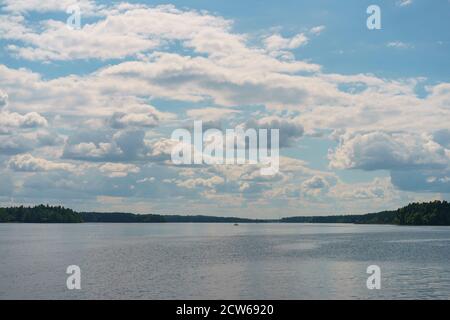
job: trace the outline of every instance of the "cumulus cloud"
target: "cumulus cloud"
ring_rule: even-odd
[[[8,166],[12,169],[16,171],[34,172],[43,171],[52,171],[56,170],[69,171],[74,171],[75,167],[73,164],[57,162],[50,161],[42,158],[35,157],[30,154],[23,154],[12,157],[8,162]]]
[[[124,113],[123,106],[133,102],[134,97],[158,97],[164,99],[197,102],[210,99],[220,106],[255,105],[263,104],[277,106],[281,105],[292,106],[300,104],[326,91],[307,92],[310,81],[305,77],[285,77],[279,73],[302,70],[303,66],[300,62],[284,63],[277,60],[267,61],[255,59],[248,61],[244,59],[227,62],[233,66],[222,65],[217,61],[201,57],[187,57],[176,54],[160,53],[151,56],[151,60],[126,62],[104,68],[92,75],[83,77],[77,76],[64,77],[47,81],[40,79],[38,75],[24,70],[14,70],[0,65],[0,84],[6,87],[16,97],[15,106],[16,110],[51,111],[58,108],[62,114],[102,115],[111,114],[111,110]],[[75,80],[77,85],[73,85]]]
[[[180,142],[175,140],[165,138],[161,138],[156,140],[151,143],[147,144],[149,147],[148,151],[146,155],[150,161],[151,160],[158,162],[164,162],[170,160],[172,151],[175,146],[179,145]]]
[[[4,92],[1,90],[0,91],[0,109],[1,109],[6,106],[7,106],[8,100],[8,95]]]
[[[336,82],[336,85],[356,83],[361,80],[364,85],[362,91],[351,92],[347,97],[337,96],[334,104],[324,105],[317,105],[306,108],[299,117],[305,128],[306,133],[312,135],[319,134],[325,130],[342,132],[349,131],[378,131],[431,132],[448,127],[447,123],[450,118],[450,111],[447,107],[450,95],[442,84],[428,88],[429,94],[423,98],[418,98],[414,92],[414,88],[419,81],[385,81],[373,77],[359,76],[346,77],[342,78],[334,76],[325,76],[331,81]]]
[[[2,129],[8,128],[31,128],[46,127],[48,124],[47,120],[39,114],[35,112],[28,113],[24,115],[17,113],[12,113],[2,111],[4,112],[0,112],[0,125]]]
[[[304,133],[304,129],[298,118],[292,118],[292,119],[285,117],[285,118],[277,116],[268,116],[257,119],[249,120],[246,124],[246,128],[267,129],[269,134],[271,129],[279,129],[279,147],[289,147],[293,145],[298,139],[302,137]],[[270,137],[268,139],[270,142]]]
[[[102,143],[96,144],[92,142],[84,142],[73,145],[67,145],[64,150],[64,157],[69,159],[99,161],[112,160],[117,159],[121,157],[123,153],[121,149],[117,146],[111,143]]]
[[[318,196],[318,195],[326,193],[334,181],[330,181],[326,179],[327,178],[322,176],[316,175],[314,175],[314,176],[304,181],[301,186],[301,190],[303,194],[310,196]]]
[[[337,149],[329,153],[330,167],[341,169],[361,169],[365,170],[396,169],[407,169],[429,167],[433,168],[445,167],[450,164],[450,150],[444,148],[433,140],[431,136],[424,134],[419,134],[389,133],[378,131],[366,133],[350,134],[343,137]]]
[[[327,182],[323,177],[317,176],[313,176],[313,177],[303,182],[302,186],[307,189],[322,189],[328,187],[328,183]]]
[[[192,118],[193,121],[200,120],[203,122],[203,127],[217,128],[221,128],[221,120],[226,120],[232,118],[241,111],[233,109],[226,108],[222,108],[206,107],[207,108],[191,109],[187,110],[186,113],[188,117]]]
[[[70,159],[97,162],[110,162],[145,161],[159,163],[164,163],[171,159],[171,153],[173,148],[180,142],[166,138],[156,138],[151,140],[145,139],[145,131],[129,129],[111,133],[97,135],[88,134],[74,135],[69,138],[64,147],[63,158]]]
[[[80,160],[110,162],[129,161],[143,159],[148,151],[148,148],[144,140],[145,132],[141,130],[122,130],[108,136],[98,137],[88,135],[82,136],[71,136],[64,147],[63,158]],[[89,139],[95,139],[95,141],[89,141]]]
[[[73,5],[78,5],[83,13],[90,14],[94,13],[97,10],[101,8],[95,4],[95,1],[89,0],[48,0],[44,1],[36,0],[2,0],[2,10],[15,13],[36,12],[58,12],[56,11],[66,12],[67,8]]]
[[[366,200],[377,201],[388,203],[394,199],[398,198],[398,192],[396,191],[389,178],[376,178],[371,181],[353,184],[349,184],[341,183],[334,186],[330,192],[332,196],[338,198],[351,200],[356,201],[362,201]]]
[[[63,145],[65,137],[61,135],[56,132],[52,132],[43,130],[45,131],[37,131],[35,134],[35,138],[36,142],[35,145],[36,147],[57,146]]]
[[[33,142],[28,139],[22,135],[16,135],[10,136],[0,135],[0,154],[12,155],[25,152],[33,149]]]
[[[176,118],[176,115],[172,113],[159,111],[158,109],[150,105],[136,104],[125,106],[122,111],[114,112],[112,116],[108,120],[109,125],[113,128],[117,129],[121,129],[129,127],[138,127],[149,128],[158,126],[162,121],[172,120]]]
[[[109,121],[113,128],[124,128],[129,126],[154,127],[158,124],[158,118],[151,114],[147,114],[127,113],[115,112]]]
[[[318,35],[322,33],[326,28],[324,25],[318,25],[320,26],[316,26],[310,29],[309,32],[314,35]]]
[[[25,27],[20,19],[10,20],[1,27],[2,37],[8,39],[22,41],[26,46],[9,45],[9,50],[25,59],[36,60],[63,60],[93,58],[106,59],[119,59],[156,49],[167,42],[176,41],[181,41],[184,46],[203,53],[237,54],[244,58],[251,50],[246,47],[244,36],[236,34],[230,32],[232,21],[206,13],[193,10],[180,10],[171,5],[164,5],[153,7],[149,7],[141,5],[119,5],[104,8],[100,11],[106,17],[90,24],[86,24],[79,30],[71,30],[65,26],[65,21],[48,20],[43,23],[41,30],[33,30]],[[307,42],[306,36],[300,34],[290,39],[275,36],[269,40],[271,48],[284,47],[295,48]],[[21,32],[11,32],[17,29]],[[148,24],[148,20],[155,23]],[[258,55],[257,51],[252,52]],[[57,8],[55,4],[51,6]]]
[[[128,82],[127,90],[133,89],[135,94],[143,94],[151,92],[158,96],[168,99],[172,99],[196,102],[204,100],[209,97],[218,105],[232,107],[238,105],[255,105],[262,104],[269,105],[273,104],[298,105],[308,96],[304,87],[308,81],[295,83],[284,77],[279,73],[300,71],[304,67],[297,62],[287,63],[276,60],[270,61],[256,57],[248,61],[244,57],[236,61],[226,61],[226,63],[202,57],[189,57],[165,53],[155,53],[148,62],[126,62],[104,69],[96,75],[115,84],[119,80]],[[121,87],[120,83],[116,84]]]
[[[130,164],[116,163],[105,163],[99,167],[99,170],[103,173],[112,178],[120,177],[124,177],[128,175],[130,173],[138,173],[141,169],[135,165]]]
[[[213,188],[217,185],[225,183],[224,182],[224,178],[218,176],[214,176],[210,178],[204,178],[188,179],[180,181],[175,182],[178,186],[190,189],[195,188],[200,186],[205,187]]]
[[[276,51],[286,49],[295,49],[308,43],[308,39],[304,33],[300,33],[290,38],[284,38],[279,34],[275,34],[268,37],[264,39],[264,43],[266,48],[271,51]]]

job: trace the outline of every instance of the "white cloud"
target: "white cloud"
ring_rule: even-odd
[[[82,142],[75,144],[69,144],[65,146],[64,151],[64,157],[70,159],[90,161],[118,160],[124,157],[124,152],[115,143],[105,142],[101,142],[97,144],[90,142]]]
[[[319,25],[321,26],[317,26],[310,29],[309,32],[314,35],[318,35],[322,33],[326,28],[324,25]]]
[[[216,123],[221,120],[232,117],[235,114],[241,111],[226,108],[222,108],[206,107],[207,108],[194,109],[190,109],[186,111],[187,116],[188,116],[194,120],[201,120],[208,123]]]
[[[8,155],[22,153],[33,149],[33,145],[31,141],[22,135],[0,135],[0,154],[4,154]]]
[[[225,182],[223,178],[218,176],[214,176],[206,179],[202,178],[188,179],[181,181],[177,181],[176,183],[178,186],[190,189],[195,188],[200,186],[205,187],[212,188]]]
[[[99,170],[103,173],[112,178],[121,177],[125,177],[130,173],[137,173],[141,170],[136,165],[120,163],[105,163],[99,167]]]
[[[117,129],[121,128],[132,127],[155,127],[159,125],[163,121],[171,120],[176,118],[176,115],[171,113],[166,112],[162,112],[158,110],[154,107],[150,105],[133,105],[122,108],[122,111],[117,111],[109,118],[108,122],[112,127]]]
[[[48,125],[47,120],[36,112],[31,112],[24,115],[2,111],[0,114],[0,130],[10,128],[32,128],[45,127]]]
[[[330,182],[324,177],[317,175],[315,175],[309,179],[306,180],[302,183],[301,188],[302,193],[306,195],[307,196],[316,196],[316,197],[327,192],[330,186]]]
[[[321,189],[326,188],[329,186],[328,183],[323,177],[319,176],[313,176],[313,177],[303,182],[302,186],[307,189]]]
[[[139,184],[141,183],[150,182],[154,182],[156,180],[155,177],[145,177],[147,178],[140,179],[135,182]]]
[[[246,126],[247,128],[262,129],[268,129],[269,135],[271,129],[279,129],[279,147],[285,147],[292,146],[298,139],[302,137],[304,133],[304,129],[301,123],[298,118],[281,117],[273,115],[271,116],[267,116],[247,121]]]
[[[77,5],[80,7],[82,14],[91,14],[95,12],[101,8],[95,4],[95,1],[87,0],[47,0],[43,1],[39,0],[2,0],[2,9],[5,11],[18,13],[33,12],[55,12],[59,11],[66,12],[67,8],[73,5]]]
[[[406,49],[413,48],[413,45],[404,42],[398,41],[391,41],[393,42],[389,42],[385,45],[388,47],[400,49]]]
[[[180,142],[175,140],[163,138],[157,140],[150,144],[149,142],[149,150],[146,155],[149,159],[151,159],[155,161],[167,161],[172,158],[171,157],[172,150],[175,146],[179,144]]]
[[[90,24],[84,24],[80,30],[71,30],[65,26],[65,21],[48,20],[43,23],[41,30],[34,30],[23,27],[23,20],[10,21],[10,24],[4,27],[3,37],[21,41],[29,45],[25,47],[16,46],[9,48],[24,58],[34,60],[63,60],[93,58],[105,59],[122,58],[154,49],[168,41],[182,41],[186,47],[191,47],[200,52],[210,52],[217,49],[231,51],[245,49],[242,37],[228,32],[232,21],[195,11],[182,11],[169,4],[155,7],[148,7],[140,5],[118,5],[101,10],[106,17]],[[9,32],[13,26],[22,32]]]
[[[158,119],[151,114],[124,113],[117,112],[113,114],[110,120],[110,123],[113,128],[122,128],[130,126],[155,127],[158,123]]]
[[[339,183],[330,190],[330,195],[338,199],[345,199],[353,201],[376,201],[383,204],[389,208],[389,203],[394,200],[398,200],[399,194],[398,192],[392,184],[389,178],[376,178],[371,181],[353,184]]]
[[[328,81],[336,82],[336,86],[344,85],[352,87],[355,91],[336,96],[329,104],[315,105],[305,108],[299,117],[299,121],[304,126],[306,134],[314,135],[321,133],[325,130],[334,131],[338,136],[348,131],[352,132],[385,131],[391,132],[400,131],[416,133],[421,132],[431,132],[441,129],[445,129],[450,118],[450,110],[447,106],[450,99],[450,95],[447,84],[441,84],[428,88],[429,95],[421,99],[417,96],[414,89],[420,80],[411,79],[407,81],[389,81],[369,76],[358,75],[352,76],[323,75]]]
[[[42,158],[35,157],[30,154],[20,154],[22,155],[17,155],[11,158],[8,162],[10,168],[16,171],[34,172],[43,171],[53,171],[57,170],[68,171],[74,171],[76,167],[73,164],[57,162],[53,162]]]
[[[4,28],[3,37],[21,41],[28,45],[24,47],[20,46],[10,46],[9,49],[23,58],[31,60],[63,60],[97,58],[102,59],[117,59],[154,49],[160,45],[163,39],[172,40],[188,40],[190,33],[197,35],[204,28],[219,28],[226,27],[227,23],[216,22],[213,17],[207,16],[194,12],[186,12],[180,11],[171,6],[161,6],[153,8],[147,8],[140,6],[118,6],[109,8],[103,11],[107,17],[91,24],[84,24],[80,30],[74,30],[67,28],[64,21],[47,20],[42,25],[41,30],[26,29],[22,27],[21,32],[10,33],[12,24],[18,30],[23,24],[23,20],[13,21]],[[55,9],[66,9],[69,4],[62,3],[58,5],[56,1],[47,7]],[[34,10],[38,7],[33,5]],[[154,22],[149,24],[148,20]]]
[[[403,7],[411,5],[413,2],[413,0],[397,0],[396,3],[397,6]]]
[[[185,57],[175,54],[160,53],[151,56],[150,61],[137,61],[120,63],[106,68],[87,76],[69,76],[46,81],[41,79],[39,75],[25,70],[14,70],[0,65],[0,85],[8,89],[11,107],[17,110],[52,111],[56,108],[63,114],[106,115],[116,112],[123,112],[125,106],[139,103],[137,97],[158,97],[166,99],[196,102],[209,99],[222,106],[233,106],[245,104],[288,105],[298,105],[307,98],[314,99],[315,96],[327,94],[325,90],[320,90],[320,86],[326,88],[327,84],[323,82],[315,88],[310,86],[314,81],[305,77],[286,76],[280,73],[308,70],[311,65],[300,62],[287,63],[266,57],[259,62],[257,56],[250,62],[240,61],[233,65],[223,65],[222,62],[202,57]]]
[[[285,38],[278,34],[274,34],[264,39],[264,43],[267,50],[272,51],[276,51],[288,49],[292,50],[307,44],[309,39],[307,37],[304,33],[300,33],[290,38]]]
[[[0,91],[0,109],[1,109],[6,106],[7,106],[8,102],[8,95],[4,92],[1,90]]]
[[[350,134],[343,136],[340,144],[336,150],[330,152],[329,156],[330,162],[330,167],[340,169],[355,169],[374,170],[385,169],[389,170],[398,169],[406,170],[414,168],[439,167],[445,168],[450,165],[450,150],[446,149],[434,141],[431,136],[424,134],[389,133],[377,131],[366,133]]]

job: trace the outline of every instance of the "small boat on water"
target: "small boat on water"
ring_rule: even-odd
[[[234,223],[234,226],[238,226],[239,224],[238,223]]]

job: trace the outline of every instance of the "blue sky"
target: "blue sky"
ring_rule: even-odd
[[[450,51],[450,4],[449,0],[333,1],[175,1],[171,2],[151,1],[110,2],[104,1],[4,1],[0,2],[0,171],[1,175],[0,204],[61,204],[81,210],[121,210],[138,212],[219,214],[261,217],[371,212],[400,206],[409,202],[450,198],[450,84],[448,63]],[[270,178],[260,178],[257,166],[205,166],[177,167],[170,163],[171,133],[176,128],[191,127],[195,119],[220,129],[239,127],[279,128],[282,139],[280,173]],[[366,28],[367,6],[377,4],[381,10],[381,31]],[[74,4],[81,7],[81,29],[73,30],[66,27],[67,8]]]

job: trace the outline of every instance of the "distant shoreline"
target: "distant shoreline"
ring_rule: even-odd
[[[32,207],[21,207],[0,208],[0,223],[16,222],[21,223],[82,223],[86,222],[111,223],[238,223],[336,223],[359,224],[405,225],[450,226],[450,203],[443,201],[434,201],[426,203],[412,203],[402,208],[396,210],[358,215],[303,216],[289,217],[277,219],[258,219],[197,215],[170,215],[148,214],[138,214],[118,212],[79,212],[60,206],[39,205]]]

